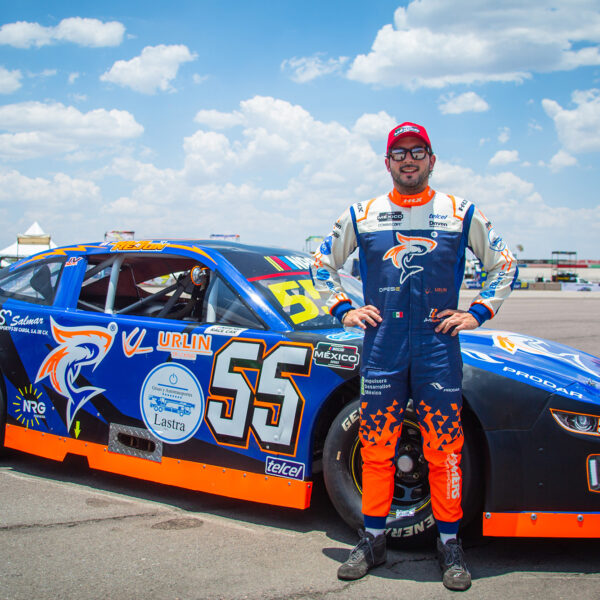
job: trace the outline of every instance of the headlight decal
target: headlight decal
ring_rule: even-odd
[[[588,414],[572,412],[554,409],[550,409],[552,415],[558,424],[567,431],[580,434],[596,436],[600,436],[600,416]]]

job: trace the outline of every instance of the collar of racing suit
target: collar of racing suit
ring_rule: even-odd
[[[388,195],[389,199],[395,204],[403,207],[418,206],[424,205],[434,197],[435,191],[428,186],[426,189],[418,194],[412,195],[405,195],[401,194],[394,188]]]

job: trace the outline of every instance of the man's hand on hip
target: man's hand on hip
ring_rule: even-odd
[[[374,327],[378,325],[382,320],[379,310],[375,306],[369,305],[364,306],[356,309],[352,309],[345,313],[342,322],[344,326],[353,327],[358,327],[366,331],[366,323]]]
[[[475,317],[470,312],[452,309],[447,309],[437,314],[438,317],[444,320],[435,328],[436,333],[449,333],[453,336],[457,335],[459,331],[466,330],[472,330],[478,327],[479,323]]]

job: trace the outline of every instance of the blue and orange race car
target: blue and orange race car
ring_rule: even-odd
[[[288,250],[219,242],[145,240],[76,245],[54,249],[23,260],[0,271],[0,443],[9,448],[60,461],[70,454],[86,457],[91,468],[230,497],[301,509],[309,507],[314,477],[321,471],[331,500],[343,519],[354,528],[361,525],[361,462],[358,434],[361,334],[343,329],[329,314],[309,275],[310,256]],[[506,536],[600,537],[600,359],[555,343],[513,333],[483,329],[461,334],[464,367],[464,523],[481,518],[484,534]],[[413,410],[408,409],[398,450],[394,501],[388,521],[389,535],[401,542],[426,541],[435,531],[419,428]],[[360,304],[360,283],[346,275],[343,285],[356,303]]]

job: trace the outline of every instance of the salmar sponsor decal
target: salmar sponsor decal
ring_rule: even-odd
[[[360,357],[358,347],[334,343],[323,342],[319,342],[314,350],[313,359],[317,365],[341,369],[353,370],[359,365]]]
[[[42,327],[44,324],[44,319],[41,317],[32,317],[26,314],[19,314],[10,309],[0,309],[0,330],[6,330],[16,332],[43,335],[48,335],[48,331]]]

